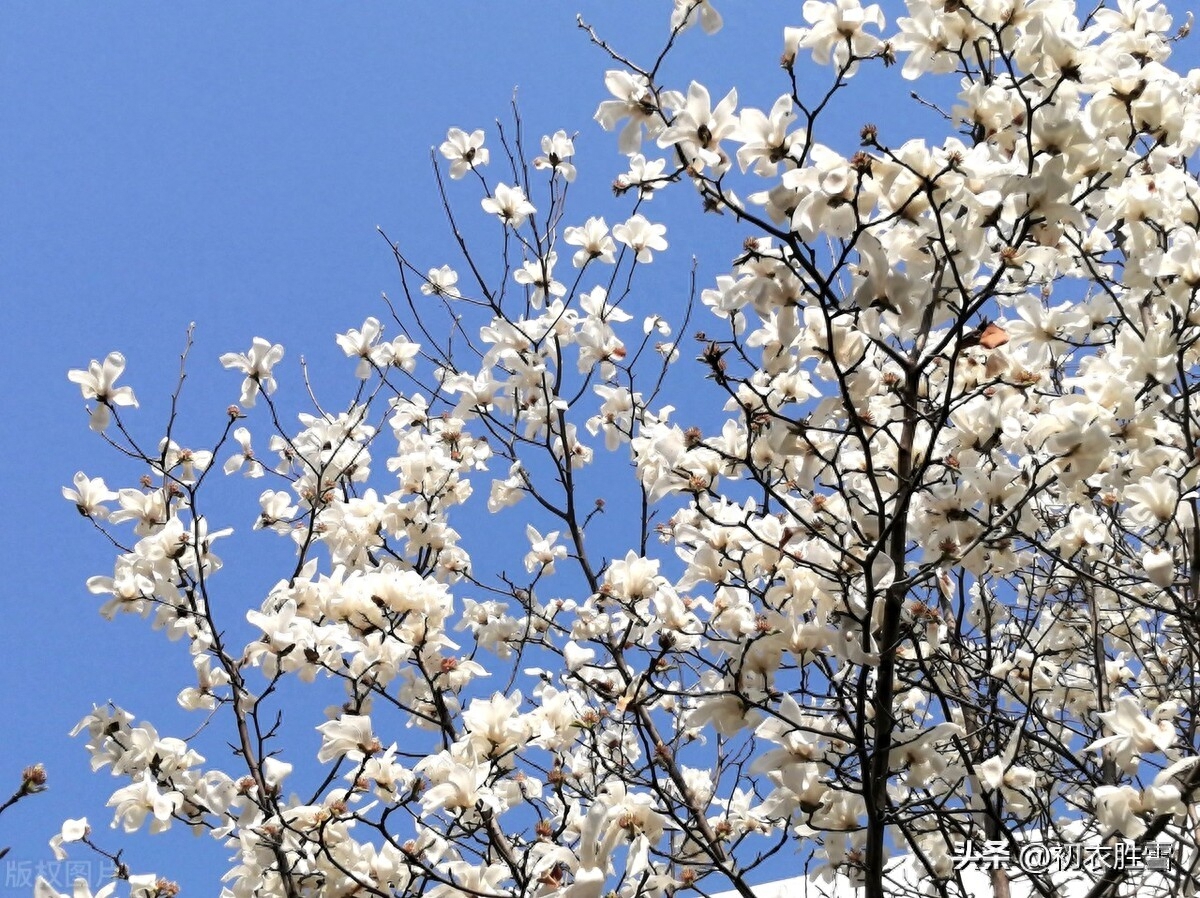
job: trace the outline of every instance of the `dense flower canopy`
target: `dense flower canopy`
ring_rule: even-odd
[[[307,411],[292,428],[280,412],[283,347],[261,337],[219,361],[242,377],[225,433],[210,449],[139,441],[119,352],[70,375],[90,405],[90,423],[148,468],[140,485],[115,488],[83,472],[63,494],[121,547],[112,573],[89,580],[107,615],[136,612],[190,647],[197,676],[179,703],[225,721],[241,767],[224,769],[118,706],[98,707],[80,723],[94,763],[129,781],[112,795],[116,826],[157,831],[182,822],[223,841],[233,855],[223,895],[664,896],[689,887],[746,895],[775,851],[798,852],[830,893],[849,878],[869,894],[964,894],[958,857],[981,843],[1167,841],[1178,877],[1134,882],[1126,869],[1040,871],[1026,877],[1041,895],[1082,877],[1093,894],[1177,894],[1195,849],[1187,822],[1200,810],[1197,527],[1200,187],[1190,169],[1200,143],[1200,73],[1170,69],[1174,24],[1158,2],[1129,0],[1091,12],[1067,0],[910,2],[891,32],[878,5],[810,0],[782,38],[784,68],[770,110],[746,108],[694,81],[669,87],[591,33],[616,64],[594,117],[630,159],[614,187],[629,205],[623,220],[575,211],[566,201],[576,138],[558,130],[527,160],[505,141],[506,180],[491,180],[485,132],[452,129],[439,149],[456,184],[444,199],[503,233],[503,258],[488,261],[462,241],[462,264],[418,267],[393,245],[411,315],[368,319],[337,337],[360,387],[345,409]],[[290,540],[296,556],[258,608],[242,610],[253,638],[236,645],[210,598],[226,577],[213,545],[231,534],[201,513],[210,490],[225,489],[212,464],[250,479],[255,538]],[[655,193],[692,189],[746,232],[728,271],[693,295],[639,306],[634,275],[685,238],[652,219]],[[870,124],[852,155],[817,141],[817,123],[853,77],[952,81],[951,134],[895,144]],[[273,722],[278,685],[286,678],[340,681],[344,704],[313,720],[288,707],[281,727],[315,727],[320,749],[303,759]],[[476,566],[484,505],[525,540],[503,572]],[[676,0],[669,38],[723,24],[711,3]],[[889,875],[894,853],[917,858],[922,885]],[[617,534],[598,525],[615,508],[632,524]],[[998,895],[1016,872],[991,874]]]

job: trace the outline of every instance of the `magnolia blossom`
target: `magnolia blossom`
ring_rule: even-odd
[[[225,368],[239,371],[246,375],[242,385],[240,404],[246,408],[253,407],[260,389],[264,395],[270,396],[276,390],[276,382],[272,374],[272,368],[283,358],[284,350],[280,344],[273,344],[260,337],[255,337],[248,353],[226,353],[220,357],[220,362]]]
[[[618,176],[614,183],[614,190],[627,190],[634,187],[638,188],[638,196],[642,199],[652,199],[655,191],[665,186],[670,177],[666,174],[667,160],[662,158],[648,161],[641,153],[634,153],[628,159],[628,171]]]
[[[444,296],[453,298],[458,296],[455,286],[458,280],[458,274],[448,265],[444,265],[439,268],[432,268],[428,271],[425,281],[420,287],[421,292],[426,295],[433,295]]]
[[[158,445],[159,459],[153,467],[183,484],[194,484],[202,472],[207,469],[213,458],[213,452],[206,450],[198,450],[182,447],[166,437]]]
[[[255,523],[255,529],[266,527],[278,528],[282,524],[283,532],[287,532],[288,528],[286,522],[298,513],[298,507],[291,503],[291,496],[287,492],[266,490],[260,496],[261,513]]]
[[[1136,839],[1147,831],[1146,820],[1161,815],[1177,815],[1184,812],[1180,793],[1177,786],[1161,787],[1154,786],[1141,790],[1129,785],[1101,786],[1096,788],[1093,798],[1097,820],[1107,834],[1118,833],[1127,838]]]
[[[526,571],[531,573],[538,569],[544,575],[553,574],[555,562],[567,557],[567,547],[555,544],[560,536],[558,530],[544,535],[531,525],[527,525],[525,533],[531,548],[524,560]]]
[[[441,811],[460,813],[474,808],[481,803],[486,807],[499,808],[499,800],[487,787],[487,768],[475,763],[473,758],[468,764],[446,752],[441,752],[418,763],[414,769],[428,776],[433,786],[422,793],[421,804],[425,814]]]
[[[458,128],[452,128],[448,131],[446,140],[439,148],[442,155],[451,162],[449,175],[454,179],[459,179],[478,166],[487,166],[489,159],[489,151],[483,147],[485,136],[483,130],[475,130],[469,134]]]
[[[576,175],[575,166],[567,160],[574,155],[574,148],[573,141],[564,130],[557,130],[554,135],[542,136],[541,143],[543,155],[535,158],[532,163],[535,168],[542,169],[547,169],[562,176],[565,181],[570,182],[574,180]]]
[[[521,692],[516,692],[510,698],[497,693],[487,700],[472,700],[463,713],[462,719],[471,747],[478,756],[501,757],[521,744],[529,737],[529,724],[519,713],[523,698]]]
[[[722,169],[728,162],[720,150],[720,142],[738,129],[738,119],[734,112],[737,102],[737,90],[732,90],[713,108],[707,89],[702,85],[692,81],[683,107],[659,136],[658,143],[661,148],[678,145],[687,160],[696,168],[702,168],[706,165]]]
[[[780,163],[789,157],[791,145],[801,136],[795,132],[788,134],[788,128],[795,122],[796,115],[792,98],[785,94],[776,101],[769,113],[765,114],[756,109],[750,108],[741,111],[738,128],[738,138],[743,142],[737,153],[737,158],[743,172],[752,166],[755,173],[764,176],[774,175]]]
[[[615,98],[601,102],[594,119],[607,131],[614,130],[620,121],[630,119],[621,131],[618,144],[621,152],[628,154],[636,152],[641,143],[643,126],[652,131],[658,130],[658,113],[646,79],[642,76],[619,70],[611,70],[605,74],[605,86]]]
[[[90,426],[93,431],[104,431],[110,423],[112,407],[137,407],[138,403],[130,386],[115,387],[115,382],[125,369],[125,358],[120,352],[111,352],[102,363],[92,359],[87,370],[74,369],[68,372],[68,380],[79,385],[84,399],[97,402],[91,411]]]
[[[63,822],[60,832],[50,839],[49,845],[57,860],[61,861],[67,859],[67,852],[61,847],[65,843],[76,842],[90,835],[90,827],[86,817],[77,819],[68,819]]]
[[[619,242],[635,250],[637,261],[647,263],[653,261],[653,251],[664,251],[668,245],[664,237],[666,230],[665,225],[651,223],[638,213],[620,225],[613,226],[613,237]]]
[[[231,474],[244,469],[245,476],[255,478],[264,476],[265,470],[261,462],[256,459],[251,444],[251,434],[247,427],[239,427],[234,431],[233,436],[239,447],[240,451],[230,456],[226,461],[223,467],[224,473]]]
[[[337,343],[349,357],[359,357],[359,362],[356,374],[361,380],[369,376],[372,364],[378,364],[384,360],[381,346],[378,342],[383,330],[380,323],[375,317],[367,317],[361,329],[352,329],[337,337]]]
[[[535,308],[541,308],[547,296],[554,298],[562,297],[567,293],[566,286],[553,278],[553,268],[557,261],[557,253],[552,251],[542,258],[537,258],[524,262],[521,268],[514,272],[514,280],[518,283],[532,288],[530,295],[531,305]]]
[[[77,472],[73,479],[74,489],[62,487],[62,496],[75,504],[81,515],[101,519],[108,518],[110,511],[103,503],[118,499],[118,494],[108,488],[102,478],[89,478],[82,472]]]
[[[788,50],[808,49],[812,51],[814,61],[820,65],[827,65],[832,61],[838,67],[846,66],[852,58],[861,59],[873,54],[882,46],[879,38],[864,31],[865,26],[870,25],[882,29],[884,25],[883,13],[877,4],[863,8],[858,0],[837,0],[833,2],[818,0],[806,0],[803,10],[804,17],[811,27],[804,29],[791,29],[787,36]]]
[[[1142,566],[1150,580],[1157,585],[1165,588],[1173,582],[1175,573],[1175,564],[1173,556],[1170,550],[1162,546],[1148,551],[1142,556]]]
[[[148,769],[135,782],[114,792],[108,803],[116,809],[112,826],[116,827],[118,822],[122,823],[126,832],[134,832],[140,828],[148,815],[152,817],[149,829],[152,834],[169,828],[173,814],[179,810],[183,802],[183,795],[178,791],[169,789],[165,791]]]
[[[529,201],[519,186],[509,186],[502,183],[496,185],[493,195],[482,200],[481,205],[484,210],[499,217],[502,222],[514,228],[519,228],[536,209]]]
[[[1016,746],[1015,742],[1010,744],[1004,754],[993,756],[975,765],[976,773],[983,788],[999,792],[1003,799],[1007,808],[1014,814],[1023,815],[1033,810],[1037,775],[1036,771],[1029,767],[1014,763],[1015,750]]]
[[[600,217],[592,217],[587,220],[583,226],[564,228],[564,242],[581,247],[572,258],[573,267],[580,268],[594,259],[610,265],[614,263],[615,246],[604,219]]]
[[[322,735],[322,745],[318,755],[318,760],[324,762],[343,756],[357,760],[381,750],[378,739],[373,735],[371,719],[363,715],[344,715],[338,719],[330,721],[316,728]]]
[[[1117,698],[1114,709],[1099,715],[1107,730],[1114,734],[1097,740],[1090,745],[1089,749],[1105,748],[1107,753],[1112,754],[1120,767],[1130,773],[1136,770],[1141,754],[1153,750],[1164,751],[1172,746],[1177,739],[1172,719],[1177,709],[1169,705],[1163,706],[1148,720],[1136,699],[1128,695]]]
[[[714,8],[709,0],[674,0],[674,8],[670,22],[672,29],[684,30],[699,20],[703,30],[708,34],[714,34],[722,28],[723,20],[718,11]]]

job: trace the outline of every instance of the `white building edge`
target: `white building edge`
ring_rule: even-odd
[[[755,898],[862,898],[865,894],[864,887],[841,874],[832,877],[811,873],[753,886]],[[1109,894],[1123,898],[1197,898],[1200,894],[1200,885],[1195,878],[1170,876],[1141,864],[1127,868],[1118,887]],[[944,893],[933,884],[915,859],[910,856],[892,862],[885,876],[885,891],[889,897],[917,898],[921,896],[940,896]],[[1049,867],[1053,898],[1084,898],[1103,876],[1104,869],[1091,870],[1072,864],[1069,868],[1057,860]],[[1000,894],[996,889],[989,869],[972,864],[957,872],[958,881],[952,879],[941,886],[951,898],[994,898]],[[1008,878],[1008,898],[1041,898],[1043,893],[1034,887],[1029,875],[1014,861],[1002,867]],[[736,890],[717,893],[711,898],[742,898]],[[1193,884],[1180,893],[1179,880]],[[1081,858],[1088,857],[1080,850]]]

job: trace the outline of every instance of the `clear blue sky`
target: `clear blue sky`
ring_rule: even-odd
[[[130,866],[178,879],[188,895],[214,894],[227,850],[179,831],[151,840],[111,832],[104,802],[118,780],[90,774],[84,744],[65,735],[92,704],[111,698],[172,735],[186,735],[199,721],[176,710],[174,696],[191,672],[185,650],[133,619],[104,624],[83,584],[89,575],[111,573],[112,553],[58,492],[82,468],[94,476],[120,470],[88,427],[79,394],[65,373],[117,348],[126,354],[144,422],[161,421],[189,321],[198,324],[189,385],[196,443],[219,431],[225,406],[236,400],[238,378],[219,369],[218,354],[245,349],[258,334],[286,345],[291,366],[302,356],[346,385],[351,371],[332,336],[385,311],[378,294],[398,290],[393,261],[375,226],[382,226],[416,259],[432,267],[454,259],[431,180],[428,154],[451,126],[486,128],[505,117],[516,85],[530,140],[559,128],[578,133],[580,177],[575,215],[618,214],[607,187],[623,168],[614,140],[591,121],[610,63],[574,26],[577,9],[632,58],[646,60],[664,39],[671,3],[624,0],[386,3],[139,4],[111,0],[101,3],[7,3],[0,39],[0,319],[7,395],[0,427],[5,514],[0,515],[4,736],[0,740],[0,792],[15,788],[21,767],[39,760],[50,770],[51,791],[0,816],[0,842],[13,850],[0,864],[0,896],[27,894],[18,877],[51,857],[45,843],[65,817],[87,815],[105,846],[127,845]],[[719,96],[737,82],[743,104],[767,109],[785,87],[777,66],[784,24],[800,24],[800,4],[725,0],[726,29],[714,38],[688,33],[668,78],[683,90],[694,75]],[[674,203],[656,199],[653,217],[668,222],[672,259],[659,276],[665,304],[685,282],[691,254],[701,256],[701,286],[739,252],[738,239],[714,243],[719,227],[698,221],[685,188]],[[824,139],[849,147],[865,121],[884,122],[907,87],[892,77],[895,96],[861,83],[843,130]],[[253,572],[250,552],[231,547],[226,560],[251,562],[229,593],[254,608],[279,571]],[[890,123],[897,137],[918,126],[911,118]],[[463,191],[463,208],[476,208],[477,198]],[[1185,45],[1180,54],[1195,61],[1195,45]]]

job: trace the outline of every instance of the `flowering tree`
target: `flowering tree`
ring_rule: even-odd
[[[175,429],[143,438],[118,352],[71,375],[90,404],[92,429],[146,470],[140,483],[116,489],[83,473],[65,493],[119,548],[114,572],[88,581],[105,614],[138,613],[189,646],[197,675],[178,700],[224,726],[238,769],[223,769],[117,706],[98,707],[79,724],[95,764],[128,780],[110,799],[125,830],[189,825],[230,847],[226,895],[641,896],[732,890],[748,898],[774,855],[808,868],[827,893],[963,895],[963,858],[985,846],[1015,852],[1034,842],[1162,850],[1170,863],[1150,878],[1118,865],[989,870],[993,894],[1181,895],[1196,891],[1193,821],[1200,810],[1200,594],[1197,526],[1200,187],[1188,168],[1200,142],[1200,76],[1170,70],[1171,18],[1152,0],[1083,12],[1068,0],[912,0],[889,37],[879,6],[808,0],[802,27],[786,29],[777,100],[767,112],[659,79],[664,57],[692,24],[715,33],[722,19],[707,1],[677,0],[662,56],[640,65],[580,23],[613,64],[596,117],[630,160],[615,186],[628,205],[618,225],[569,207],[574,139],[560,130],[528,154],[521,132],[450,131],[437,174],[459,261],[428,269],[392,242],[404,298],[376,317],[336,338],[357,367],[354,401],[334,412],[316,402],[293,425],[275,378],[285,351],[264,338],[220,359],[242,382],[223,433],[205,449],[184,448]],[[656,192],[690,188],[744,231],[729,273],[678,297],[639,299],[636,274],[669,247],[649,211]],[[947,80],[957,90],[944,137],[895,144],[869,123],[849,156],[823,128],[851,78],[864,71],[927,83],[926,107]],[[294,554],[258,609],[215,598],[233,575],[221,568],[209,496],[251,490],[255,538],[289,541]],[[339,681],[343,705],[307,718],[291,682]],[[496,564],[484,504],[498,526],[524,528],[524,555]],[[468,217],[489,217],[503,244],[494,258],[468,238]],[[321,738],[314,763],[295,748],[312,726]],[[134,879],[138,893],[169,893],[169,883]],[[91,837],[70,820],[58,843]]]

